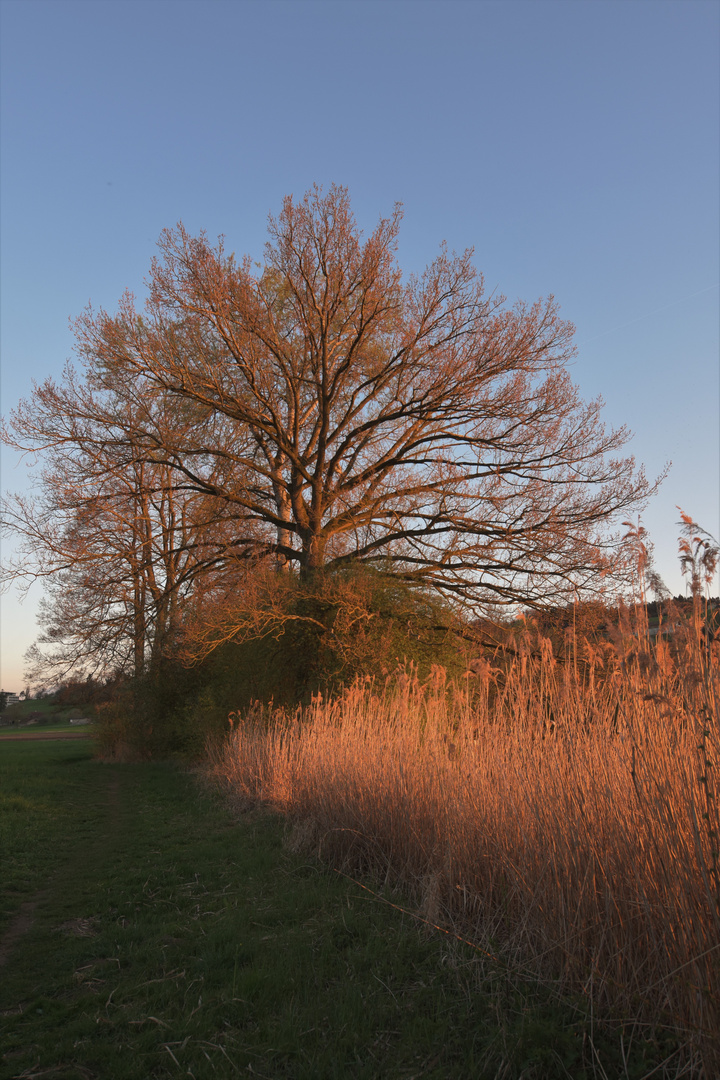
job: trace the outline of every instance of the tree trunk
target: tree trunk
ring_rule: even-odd
[[[141,582],[137,578],[134,587],[134,632],[133,647],[134,673],[136,678],[143,674],[145,666],[146,622],[144,596],[144,590]]]
[[[271,476],[278,517],[289,525],[292,521],[292,509],[291,500],[282,476],[282,459],[279,455],[275,460]],[[276,534],[277,538],[276,569],[280,571],[288,570],[289,562],[288,557],[282,552],[281,547],[293,547],[293,531],[289,528],[278,525]]]
[[[304,575],[310,576],[323,567],[325,559],[325,542],[324,538],[316,533],[310,532],[303,538],[303,555],[301,571]]]

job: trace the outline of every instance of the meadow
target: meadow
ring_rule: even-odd
[[[645,616],[627,612],[609,639],[582,643],[571,637],[561,658],[530,624],[512,646],[474,663],[465,680],[448,686],[441,668],[423,683],[410,668],[383,683],[360,679],[341,695],[295,712],[257,708],[234,716],[232,737],[213,751],[211,773],[235,799],[280,808],[292,824],[296,845],[350,875],[368,875],[401,889],[425,920],[472,943],[484,975],[501,972],[515,986],[543,986],[582,1018],[588,1074],[607,1077],[638,1075],[637,1055],[654,1065],[647,1076],[720,1075],[720,917],[718,748],[720,679],[717,650],[696,614],[695,619],[651,636]],[[613,1039],[617,1056],[603,1057],[598,1033]]]
[[[396,896],[373,884],[373,893],[289,845],[282,817],[259,808],[239,813],[194,775],[166,763],[105,764],[98,761],[89,740],[4,742],[0,748],[0,839],[3,873],[0,884],[0,1077],[4,1080],[134,1080],[183,1077],[205,1080],[241,1075],[290,1080],[479,1077],[547,1078],[585,1075],[583,1029],[576,1016],[539,987],[515,986],[496,971],[487,976],[474,948],[421,929]]]

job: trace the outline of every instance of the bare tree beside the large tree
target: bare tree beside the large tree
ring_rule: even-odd
[[[228,570],[227,545],[232,543],[232,508],[200,491],[179,485],[177,470],[170,465],[148,461],[147,449],[135,439],[139,427],[167,446],[192,430],[199,439],[198,410],[186,409],[184,415],[160,393],[137,395],[135,384],[114,383],[105,373],[105,388],[99,391],[68,368],[61,386],[47,380],[11,416],[2,434],[5,442],[29,454],[41,453],[42,469],[34,492],[5,497],[1,525],[21,539],[16,556],[2,567],[2,577],[27,584],[43,579],[46,592],[40,608],[41,637],[28,656],[30,679],[53,683],[70,675],[143,674],[178,649],[188,600],[202,578],[202,591],[224,589]]]

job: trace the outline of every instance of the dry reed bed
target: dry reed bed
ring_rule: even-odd
[[[368,682],[356,684],[336,701],[316,700],[310,709],[292,716],[256,710],[239,721],[227,746],[213,755],[213,771],[235,794],[277,805],[302,827],[321,855],[342,869],[379,872],[410,889],[428,920],[454,925],[513,969],[590,998],[595,1014],[648,1025],[661,1020],[680,1032],[688,1050],[704,1058],[706,1075],[715,1075],[720,1024],[720,886],[718,880],[718,663],[699,637],[690,633],[672,643],[628,636],[562,665],[553,658],[549,643],[527,635],[516,654],[480,663],[464,687],[446,686],[441,670],[424,686],[404,672],[380,690]]]

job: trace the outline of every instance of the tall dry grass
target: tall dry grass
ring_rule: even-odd
[[[404,884],[429,921],[453,925],[504,964],[532,978],[553,982],[562,992],[584,997],[594,1015],[632,1022],[636,1034],[659,1024],[678,1033],[687,1061],[703,1062],[706,1077],[720,1075],[720,917],[718,748],[720,680],[718,659],[696,625],[677,627],[673,637],[650,640],[646,625],[632,628],[626,620],[611,642],[573,647],[560,663],[547,641],[528,631],[514,650],[477,663],[462,685],[447,686],[439,669],[425,686],[405,671],[381,688],[367,681],[295,715],[257,710],[239,718],[228,744],[213,753],[211,769],[239,797],[269,802],[287,813],[327,860],[348,872],[372,870]]]

